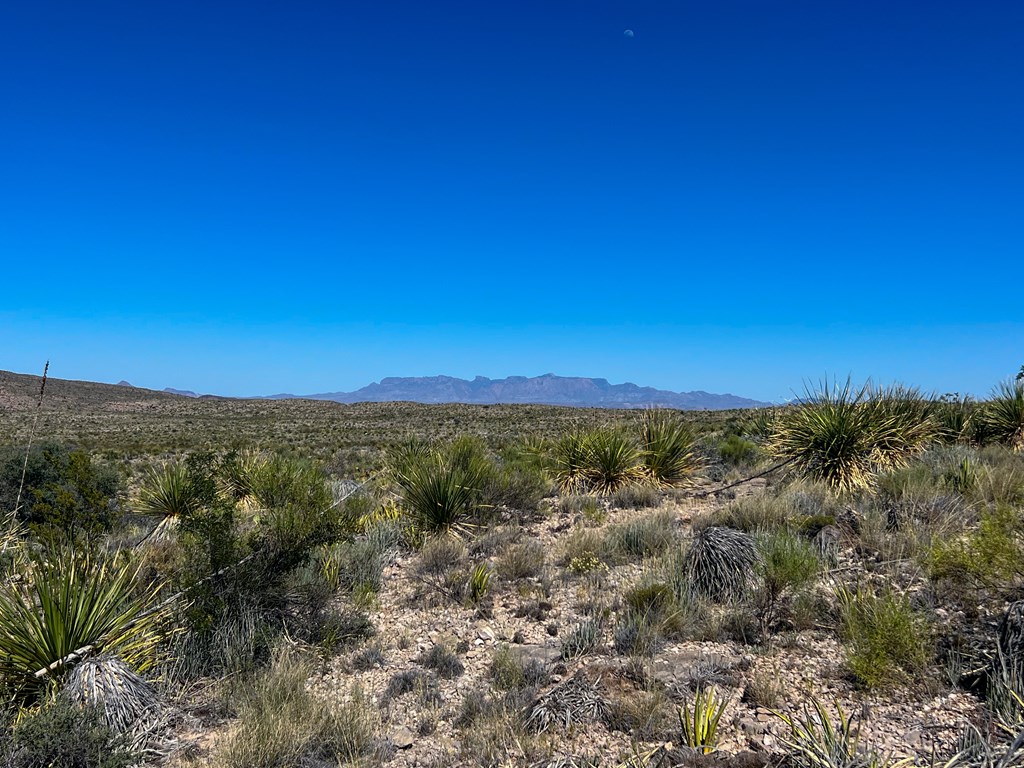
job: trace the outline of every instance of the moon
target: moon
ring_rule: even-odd
[[[635,36],[634,31],[631,29],[626,29],[623,33],[625,37],[630,38],[634,38]]]

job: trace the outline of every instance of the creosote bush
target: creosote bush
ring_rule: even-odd
[[[841,635],[847,646],[847,663],[851,674],[858,683],[867,689],[886,689],[911,681],[919,681],[932,656],[930,628],[923,616],[914,610],[906,597],[888,588],[876,591],[864,586],[854,588],[840,587],[837,591]]]

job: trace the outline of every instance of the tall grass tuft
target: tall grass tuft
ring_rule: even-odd
[[[646,411],[642,417],[640,427],[642,471],[648,480],[661,487],[676,487],[689,484],[700,465],[694,433],[687,424],[667,411],[657,409]]]
[[[849,380],[843,385],[825,383],[819,392],[809,392],[805,402],[782,414],[768,446],[779,459],[790,462],[802,475],[822,481],[837,492],[852,491],[868,487],[878,472],[902,467],[934,437],[934,428],[927,414],[924,402],[916,391],[897,386],[877,390],[866,386],[854,391]]]

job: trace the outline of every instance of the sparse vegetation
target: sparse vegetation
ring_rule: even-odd
[[[909,389],[833,389],[766,414],[565,413],[555,408],[491,409],[397,406],[387,422],[375,406],[337,409],[370,419],[357,457],[339,455],[330,419],[308,424],[307,443],[245,446],[239,403],[183,402],[205,418],[210,450],[188,452],[142,437],[130,448],[124,435],[89,433],[88,408],[71,414],[76,447],[30,450],[27,499],[45,503],[4,535],[0,592],[0,688],[11,708],[0,736],[0,759],[15,765],[127,765],[143,749],[159,764],[161,718],[187,695],[202,697],[203,730],[217,733],[196,757],[210,766],[412,763],[485,765],[622,760],[683,760],[673,742],[703,752],[746,745],[773,760],[816,766],[885,765],[888,758],[864,745],[845,712],[862,700],[900,717],[893,730],[920,726],[922,709],[993,726],[976,732],[994,758],[1013,753],[1010,732],[1022,723],[1019,629],[993,629],[1024,583],[1024,464],[1012,434],[996,425],[997,401],[926,400]],[[764,708],[793,711],[808,688],[837,695],[836,707],[812,705],[784,722],[789,734],[765,748]],[[320,403],[259,403],[267,436],[280,434],[274,414],[328,413]],[[110,493],[91,497],[90,482],[108,474]],[[750,444],[754,453],[733,456],[722,446]],[[164,424],[159,398],[139,394]],[[952,745],[959,723],[945,727],[941,744]],[[964,741],[938,762],[975,749]],[[763,451],[785,466],[771,471]],[[1013,404],[1014,387],[996,393]]]

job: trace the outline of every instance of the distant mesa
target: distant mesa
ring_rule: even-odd
[[[188,390],[181,390],[168,387],[163,390],[163,392],[171,394],[176,395],[193,398],[196,398],[200,397],[196,392]]]
[[[481,376],[468,380],[446,376],[418,377],[388,377],[353,392],[334,392],[305,395],[279,394],[267,396],[261,399],[303,399],[326,400],[343,403],[404,401],[422,403],[509,404],[538,404],[583,407],[614,408],[664,407],[683,410],[717,410],[762,407],[771,404],[729,394],[714,394],[701,391],[675,392],[640,386],[631,383],[611,384],[605,378],[563,377],[550,374],[535,377],[515,376],[494,380]]]

